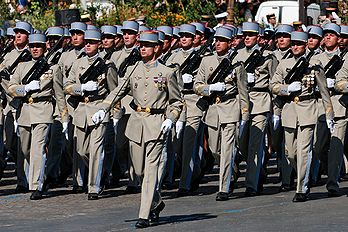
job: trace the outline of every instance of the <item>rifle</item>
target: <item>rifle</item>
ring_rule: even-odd
[[[14,73],[14,70],[18,65],[21,62],[29,61],[31,59],[31,55],[30,52],[26,49],[24,49],[14,62],[13,61],[12,65],[4,69],[0,72],[0,82],[2,79],[9,80],[10,80],[10,76]]]
[[[48,63],[49,58],[52,56],[58,47],[60,42],[61,42],[64,37],[62,36],[57,42],[52,49],[48,52],[46,56],[43,56],[37,60],[34,64],[26,74],[22,80],[22,85],[25,85],[29,83],[34,80],[39,80],[42,75],[51,67]],[[15,109],[19,109],[21,107],[23,103],[24,97],[16,97],[8,104],[11,106]],[[32,91],[29,93],[26,94],[29,95],[38,91]]]
[[[258,67],[261,62],[264,51],[269,48],[269,44],[267,42],[267,44],[263,46],[260,50],[256,49],[252,52],[244,63],[245,64],[245,68],[247,73],[254,73],[256,68],[257,67]]]
[[[341,55],[334,55],[327,64],[324,68],[326,78],[330,78],[335,79],[335,77],[336,73],[340,70],[342,66],[344,61],[343,59],[346,54],[347,54],[348,50],[348,46],[339,54]]]
[[[118,73],[119,77],[124,77],[125,74],[128,67],[134,65],[136,62],[141,60],[141,56],[139,51],[138,48],[134,48],[128,56],[121,64],[118,70]]]
[[[105,71],[105,61],[109,59],[111,57],[112,53],[112,52],[106,54],[103,58],[99,57],[95,60],[81,76],[79,79],[81,84],[85,84],[89,81],[95,80],[95,77],[99,76],[101,74]],[[75,109],[77,108],[80,102],[81,96],[71,96],[67,99],[67,103]],[[93,94],[94,91],[90,92],[85,92],[85,95]]]
[[[164,55],[162,59],[159,59],[159,62],[165,65],[167,61],[172,54],[173,49],[174,49],[179,41],[179,39],[177,39],[174,44],[170,47],[166,54]]]
[[[183,74],[187,73],[192,75],[194,71],[198,68],[201,62],[203,55],[206,53],[213,42],[214,40],[214,36],[212,35],[206,42],[205,44],[201,46],[199,50],[193,51],[185,60],[180,67],[181,73]]]
[[[233,52],[228,55],[228,57],[223,59],[211,75],[207,81],[207,84],[213,84],[215,83],[224,81],[224,78],[232,72],[238,62],[233,65],[232,66],[232,61],[236,56],[238,52],[236,51],[238,50],[234,50]],[[205,111],[209,108],[209,106],[213,100],[217,95],[220,95],[216,92],[214,92],[210,95],[201,97],[196,103],[196,105],[200,110]]]

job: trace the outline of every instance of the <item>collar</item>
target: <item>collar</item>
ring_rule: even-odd
[[[258,49],[259,51],[260,48],[258,44],[255,45],[251,48],[250,49],[246,48],[246,50],[248,53],[252,53],[254,50]]]
[[[146,69],[147,68],[148,69],[157,67],[158,65],[158,60],[156,59],[155,61],[146,63],[143,62]]]

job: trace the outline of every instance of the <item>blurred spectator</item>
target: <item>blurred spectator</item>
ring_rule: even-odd
[[[225,12],[227,11],[227,7],[226,3],[225,3],[221,0],[215,0],[216,11],[220,11]]]

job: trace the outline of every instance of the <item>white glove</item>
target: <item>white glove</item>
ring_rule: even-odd
[[[95,125],[96,125],[102,122],[104,119],[106,115],[106,112],[104,110],[100,110],[98,111],[92,116],[92,120]]]
[[[193,76],[189,74],[186,74],[186,73],[182,75],[183,82],[186,84],[192,83],[193,79]]]
[[[63,122],[62,125],[63,129],[62,130],[62,134],[63,132],[67,141],[68,139],[68,122]]]
[[[288,87],[287,89],[289,93],[299,91],[301,90],[301,82],[297,81],[296,81],[292,83],[288,86]]]
[[[164,134],[168,132],[172,127],[173,122],[169,119],[167,119],[162,123],[161,128],[161,130]]]
[[[223,82],[216,82],[218,83],[210,84],[209,87],[209,94],[213,91],[224,91],[226,88],[226,84]]]
[[[87,91],[94,91],[98,89],[98,85],[97,82],[91,81],[86,82],[88,83],[82,84],[81,85],[81,90],[82,92]]]
[[[335,124],[334,120],[330,120],[328,119],[326,120],[328,129],[330,129],[330,132],[333,133],[335,129]]]
[[[31,81],[30,83],[26,84],[24,88],[26,93],[30,92],[28,91],[39,90],[40,88],[40,81],[36,80]]]
[[[255,81],[255,75],[252,73],[247,73],[247,80],[249,84],[252,83],[256,82]]]
[[[115,135],[117,135],[117,127],[119,119],[114,119],[113,117],[113,126]]]
[[[14,123],[14,131],[19,138],[20,135],[18,125],[18,123],[15,119],[13,123]]]
[[[334,88],[335,83],[335,79],[329,78],[326,79],[327,83],[327,87],[330,88]]]
[[[240,138],[242,134],[245,126],[246,122],[245,120],[241,120],[239,126],[239,136]]]
[[[184,122],[180,121],[177,121],[175,126],[176,134],[177,139],[179,139],[181,133],[184,127]]]
[[[273,130],[275,131],[279,126],[280,121],[280,117],[277,115],[273,115],[272,119],[273,125]]]

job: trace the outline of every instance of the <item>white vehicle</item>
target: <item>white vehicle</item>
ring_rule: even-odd
[[[267,24],[267,20],[266,15],[271,14],[269,13],[274,13],[277,19],[278,24],[291,24],[295,21],[299,21],[299,5],[298,1],[268,1],[260,4],[257,13],[255,17],[255,21],[261,24]],[[318,23],[318,17],[320,14],[320,6],[317,4],[310,4],[307,8],[307,17],[310,17],[313,25]]]

